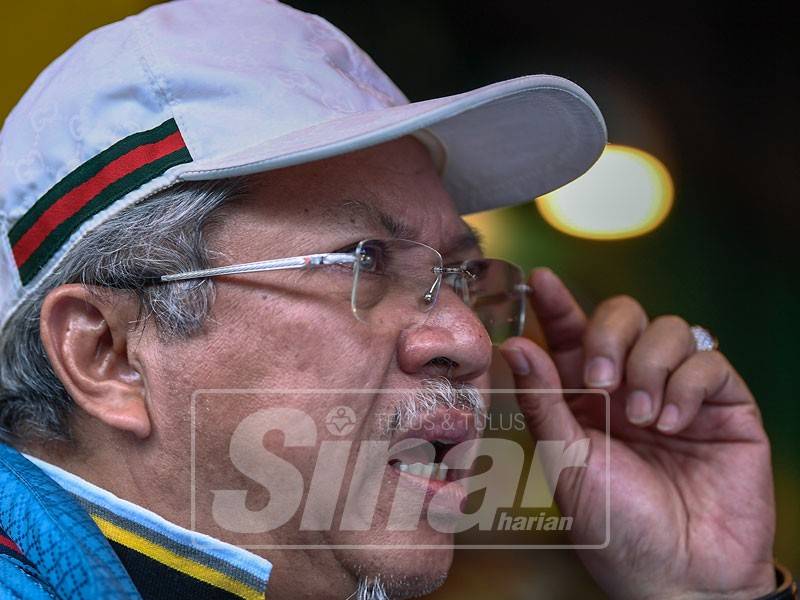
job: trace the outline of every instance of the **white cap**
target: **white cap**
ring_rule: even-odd
[[[87,232],[122,209],[178,181],[215,179],[259,172],[317,160],[371,146],[413,133],[429,147],[461,214],[524,202],[562,186],[585,172],[599,156],[606,142],[606,128],[597,106],[582,88],[562,78],[548,75],[521,77],[454,96],[412,103],[350,38],[321,18],[269,0],[173,0],[89,33],[42,72],[4,122],[0,139],[0,325]]]

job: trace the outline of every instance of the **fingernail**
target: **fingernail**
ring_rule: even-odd
[[[653,403],[651,397],[646,391],[640,390],[635,390],[628,396],[626,409],[626,413],[630,422],[634,424],[643,424],[647,422],[651,419],[653,408]]]
[[[667,404],[664,408],[657,424],[657,428],[661,431],[667,432],[672,430],[677,426],[679,418],[679,410],[677,406],[673,404]]]
[[[604,387],[613,383],[615,378],[615,372],[614,363],[609,359],[605,357],[595,357],[588,362],[585,369],[585,380],[587,385],[597,387]]]
[[[504,355],[513,373],[517,375],[528,375],[530,372],[530,366],[528,361],[520,349],[516,348],[512,348],[504,351]]]

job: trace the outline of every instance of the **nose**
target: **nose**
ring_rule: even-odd
[[[403,330],[398,339],[398,362],[401,369],[408,374],[427,377],[443,376],[455,381],[466,382],[487,373],[491,362],[492,346],[488,333],[476,315],[449,286],[443,286],[436,304],[431,310],[425,322]]]

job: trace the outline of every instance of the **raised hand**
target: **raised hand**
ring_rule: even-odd
[[[755,400],[740,376],[719,351],[698,352],[688,324],[678,316],[663,316],[650,321],[640,304],[626,295],[608,299],[588,318],[562,282],[549,269],[538,269],[530,275],[531,301],[546,339],[548,352],[527,338],[508,339],[501,348],[520,389],[601,388],[611,393],[611,428],[610,481],[606,481],[604,405],[595,394],[568,398],[554,393],[519,393],[518,402],[533,436],[538,439],[591,440],[587,468],[566,469],[559,480],[555,498],[564,513],[574,516],[573,542],[587,544],[601,543],[605,535],[605,489],[611,484],[611,539],[607,549],[581,551],[581,558],[600,585],[614,598],[755,598],[776,588],[772,555],[775,514],[769,444]]]

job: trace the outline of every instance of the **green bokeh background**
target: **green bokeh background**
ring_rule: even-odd
[[[512,2],[478,3],[449,1],[369,2],[330,2],[302,0],[293,5],[326,16],[366,49],[413,101],[458,92],[504,78],[538,72],[558,73],[579,82],[594,96],[606,116],[610,141],[636,146],[655,154],[666,164],[676,182],[674,210],[660,228],[645,237],[615,242],[588,241],[566,236],[545,225],[532,203],[496,213],[503,234],[489,239],[489,246],[525,267],[548,265],[564,278],[587,308],[612,294],[627,293],[638,299],[651,315],[673,313],[710,328],[758,398],[773,445],[779,517],[776,556],[800,575],[800,473],[799,404],[794,378],[798,354],[797,218],[798,184],[798,72],[794,56],[795,19],[779,7],[747,2],[723,9],[676,3],[585,4]],[[87,31],[141,10],[153,2],[129,0],[35,1],[0,6],[0,46],[4,63],[0,115],[6,115],[39,71]],[[572,554],[565,551],[511,552],[458,552],[452,576],[436,598],[601,597]]]

